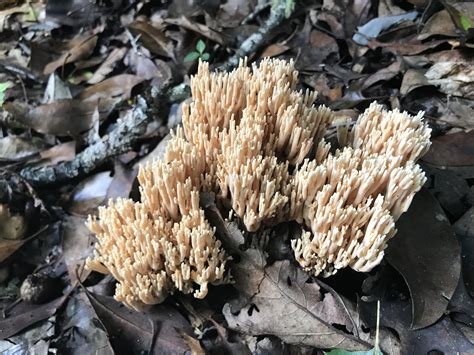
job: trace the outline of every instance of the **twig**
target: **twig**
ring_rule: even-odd
[[[251,13],[246,17],[244,19],[241,23],[243,25],[245,25],[253,21],[261,12],[265,10],[269,7],[271,6],[271,2],[267,2],[267,3],[260,4],[256,6],[253,12]]]
[[[269,39],[274,29],[276,29],[285,19],[287,15],[287,8],[285,1],[281,1],[280,4],[271,10],[270,15],[266,22],[260,27],[258,31],[249,36],[240,46],[234,55],[224,64],[218,67],[219,70],[227,71],[237,66],[240,59],[248,56],[262,47]]]
[[[150,119],[151,115],[148,115],[148,106],[143,98],[139,97],[135,106],[124,119],[118,122],[117,126],[110,134],[105,136],[98,142],[88,147],[76,156],[74,160],[57,164],[53,166],[48,166],[36,168],[24,168],[19,174],[33,185],[39,185],[65,181],[93,171],[107,159],[113,156],[124,153],[130,150],[133,143],[145,132],[147,124]]]

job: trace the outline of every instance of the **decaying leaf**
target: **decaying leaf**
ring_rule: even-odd
[[[147,49],[151,52],[158,55],[165,56],[169,58],[174,59],[175,57],[172,44],[168,38],[164,34],[161,29],[157,28],[150,24],[146,22],[141,21],[137,21],[127,26],[132,34],[136,36],[140,35],[140,40]]]
[[[0,320],[0,340],[6,339],[14,335],[29,326],[37,322],[50,317],[55,314],[58,308],[62,306],[69,295],[69,293],[41,306],[35,305],[27,305],[23,303],[13,309],[12,313],[7,318]]]
[[[440,91],[448,95],[463,97],[469,99],[474,99],[474,85],[473,81],[474,77],[474,66],[471,61],[467,62],[461,62],[448,61],[444,62],[438,62],[429,68],[425,74],[429,84],[438,86]]]
[[[397,221],[398,236],[389,243],[387,250],[387,259],[403,276],[410,290],[413,306],[413,312],[412,327],[416,329],[422,328],[430,325],[437,321],[444,313],[451,298],[457,286],[460,275],[461,267],[460,248],[447,218],[438,203],[428,191],[422,189],[415,197],[408,211]]]
[[[113,71],[118,62],[122,60],[128,51],[127,48],[121,47],[123,48],[114,48],[109,54],[106,59],[99,67],[94,73],[92,77],[88,81],[89,84],[96,84],[100,82],[105,79],[105,77]]]
[[[349,309],[350,305],[335,297],[330,293],[324,293],[319,284],[311,280],[308,275],[288,261],[278,261],[270,266],[265,266],[265,256],[259,251],[255,249],[250,249],[240,255],[241,259],[233,268],[233,275],[235,279],[235,287],[243,294],[247,296],[247,301],[243,307],[235,309],[229,303],[225,305],[223,311],[230,328],[245,333],[255,335],[272,334],[279,337],[286,343],[304,345],[328,349],[337,347],[352,350],[370,349],[372,345],[366,340],[360,338],[360,329],[356,329]]]
[[[91,255],[93,248],[93,240],[91,235],[86,226],[86,218],[78,216],[66,216],[63,223],[62,245],[64,262],[66,265],[71,281],[74,282],[78,276],[81,282],[85,280],[90,273],[90,270],[85,269],[84,266],[86,258]]]
[[[111,297],[103,296],[87,292],[88,297],[97,314],[106,328],[114,348],[122,352],[137,353],[144,351],[153,354],[172,354],[183,353],[189,350],[189,346],[177,331],[181,330],[188,335],[192,335],[192,330],[186,319],[177,311],[169,305],[158,305],[146,314],[130,310],[117,302]]]
[[[90,35],[74,41],[71,48],[54,61],[46,65],[43,72],[46,75],[53,73],[56,69],[66,64],[75,62],[81,59],[87,58],[91,54],[95,47],[98,39],[97,35]]]
[[[45,146],[44,142],[40,139],[34,140],[25,138],[18,136],[10,135],[6,137],[0,138],[0,160],[8,160],[13,161],[22,160],[29,157],[33,156],[39,153]]]
[[[75,99],[97,102],[100,100],[114,99],[118,101],[129,99],[131,94],[133,87],[142,82],[144,79],[140,77],[128,74],[121,74],[105,80],[97,84],[90,86],[79,94]]]
[[[432,145],[429,151],[422,159],[425,162],[438,166],[470,166],[474,165],[474,154],[472,153],[474,150],[474,130],[466,133],[464,132],[449,134],[437,137],[432,140]]]
[[[93,115],[98,105],[99,111],[102,118],[106,117],[110,112],[113,107],[115,100],[108,98],[104,98],[96,101],[90,100],[85,101],[76,99],[64,100],[55,101],[55,102],[34,107],[17,102],[5,104],[4,108],[12,114],[15,120],[26,126],[34,129],[39,132],[61,136],[75,136],[91,128]]]

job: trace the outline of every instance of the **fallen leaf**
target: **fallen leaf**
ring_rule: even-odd
[[[454,172],[443,168],[437,168],[423,164],[423,167],[429,179],[429,183],[427,185],[430,192],[436,199],[443,209],[451,221],[459,219],[468,209],[470,206],[467,202],[467,197],[471,190],[470,189],[466,179],[460,176]]]
[[[457,286],[461,270],[460,248],[450,224],[446,216],[436,200],[425,188],[415,195],[409,210],[397,221],[398,234],[389,243],[386,253],[387,259],[404,278],[409,288],[412,299],[413,309],[412,328],[417,329],[422,328],[432,324],[442,317]]]
[[[399,74],[401,69],[400,64],[397,60],[395,62],[386,67],[379,70],[375,73],[367,77],[364,81],[360,90],[364,90],[377,83],[381,81],[387,81],[393,78]]]
[[[133,88],[144,80],[143,78],[129,74],[121,74],[105,80],[97,84],[91,86],[82,91],[76,98],[78,100],[91,101],[95,102],[105,100],[112,100],[121,101],[129,99]]]
[[[50,342],[55,337],[55,328],[56,318],[54,315],[45,320],[38,322],[35,326],[30,329],[26,329],[18,333],[17,335],[10,337],[6,340],[0,342],[0,354],[5,355],[24,354],[28,353],[33,354],[48,354]]]
[[[308,275],[288,261],[278,261],[269,267],[265,265],[265,256],[258,249],[249,249],[240,254],[240,262],[234,264],[232,268],[232,274],[235,279],[235,286],[247,299],[243,307],[233,307],[230,303],[224,304],[223,313],[230,328],[237,331],[256,336],[271,334],[277,336],[288,344],[295,344],[327,349],[336,348],[342,348],[350,350],[370,349],[372,345],[355,334],[361,334],[355,326],[347,307],[352,307],[330,293],[323,293],[318,283],[311,281]]]
[[[418,37],[419,40],[424,40],[432,36],[436,36],[436,35],[456,37],[458,35],[455,24],[454,24],[448,11],[446,10],[442,10],[432,15],[427,21]]]
[[[79,41],[77,44],[64,53],[57,59],[53,61],[46,65],[44,69],[43,74],[48,75],[54,72],[58,68],[66,64],[75,62],[82,59],[87,58],[93,51],[97,43],[98,38],[96,34],[91,36],[87,36]]]
[[[153,307],[147,314],[134,311],[129,309],[115,301],[112,297],[103,296],[87,292],[87,295],[99,318],[106,328],[113,346],[117,352],[120,348],[120,353],[139,353],[143,351],[149,352],[152,354],[182,354],[189,350],[189,347],[178,332],[179,329],[186,334],[192,336],[192,329],[186,319],[177,311],[169,305],[160,304]],[[153,340],[154,337],[154,347],[150,350]]]
[[[418,15],[418,11],[412,11],[399,15],[387,16],[375,18],[371,20],[364,25],[357,28],[357,32],[353,35],[352,40],[361,45],[368,45],[370,39],[376,38],[381,32],[387,29],[396,24],[406,21],[413,21]]]
[[[31,325],[44,319],[48,318],[56,313],[57,309],[61,307],[69,296],[69,293],[43,305],[27,305],[23,303],[12,310],[10,316],[4,319],[0,320],[0,340],[6,339],[16,334]]]
[[[86,215],[96,212],[98,206],[103,204],[106,202],[107,190],[113,179],[110,175],[109,171],[104,171],[91,176],[81,181],[72,192],[71,203],[68,209],[68,212],[81,215]]]
[[[64,308],[62,316],[58,321],[56,325],[61,331],[61,336],[57,344],[58,353],[70,353],[73,348],[72,354],[90,354],[113,355],[114,353],[112,346],[109,341],[108,335],[104,326],[98,317],[88,298],[84,292],[78,292],[71,297]]]
[[[453,96],[457,96],[469,99],[474,99],[474,85],[473,81],[474,75],[474,66],[471,61],[462,62],[452,61],[448,61],[444,62],[438,62],[433,65],[426,71],[425,76],[430,84],[439,87],[439,90],[445,94]]]
[[[44,94],[43,103],[51,103],[58,100],[67,99],[72,99],[71,91],[70,91],[69,87],[65,82],[61,80],[59,76],[54,73],[52,73],[49,78]]]
[[[409,94],[413,90],[417,88],[430,85],[427,79],[424,74],[425,74],[426,70],[418,69],[409,69],[405,72],[400,88],[400,94],[405,95]]]
[[[75,282],[78,276],[81,282],[85,280],[90,273],[90,270],[84,269],[85,261],[87,257],[92,255],[94,247],[94,241],[91,233],[86,226],[86,218],[84,217],[66,215],[63,220],[62,247],[64,262],[72,282]]]
[[[121,197],[129,197],[133,184],[138,173],[138,170],[133,168],[128,168],[122,164],[116,160],[114,168],[114,174],[112,180],[108,186],[105,200],[114,199]]]
[[[59,144],[41,152],[40,155],[42,159],[40,163],[43,164],[54,165],[60,162],[65,161],[70,161],[74,159],[76,155],[76,145],[74,141],[64,142],[66,143]]]
[[[453,227],[456,234],[469,237],[474,238],[474,207],[471,207],[463,216],[454,223]]]
[[[0,160],[18,161],[38,154],[45,146],[44,142],[39,139],[28,139],[18,136],[12,135],[0,138]]]
[[[128,49],[124,47],[119,48],[114,48],[109,54],[105,60],[95,71],[93,75],[87,82],[90,84],[96,84],[104,80],[108,74],[112,72],[117,64],[119,62],[123,59],[128,51]]]
[[[144,47],[154,54],[164,56],[173,59],[175,58],[172,42],[164,34],[161,29],[157,28],[150,24],[146,22],[142,21],[136,21],[128,26],[131,33],[135,36],[140,36],[140,40]]]
[[[221,35],[217,32],[207,26],[190,20],[186,16],[182,16],[173,20],[169,18],[164,20],[165,23],[179,26],[188,30],[193,31],[223,46],[224,41]]]
[[[264,49],[260,55],[261,58],[270,57],[275,57],[284,53],[290,49],[291,47],[288,46],[283,44],[275,43],[277,44],[271,44]]]
[[[434,353],[453,354],[471,354],[473,349],[472,345],[469,341],[456,327],[448,316],[444,316],[436,323],[426,328],[415,330],[410,329],[411,307],[409,302],[405,301],[390,301],[381,300],[381,318],[380,322],[381,326],[388,327],[396,330],[400,338],[401,344],[401,354],[430,354]],[[359,307],[363,319],[371,326],[375,326],[375,302],[372,303],[360,302]]]
[[[437,47],[445,44],[447,42],[444,40],[435,40],[424,43],[418,40],[407,40],[395,41],[384,43],[373,39],[369,41],[368,46],[370,49],[384,48],[392,52],[397,55],[414,55],[422,53],[426,51],[435,49]]]
[[[98,101],[89,100],[85,101],[76,99],[64,100],[60,100],[55,102],[34,107],[17,102],[4,104],[4,109],[11,113],[15,120],[28,127],[30,127],[41,133],[51,134],[59,136],[76,136],[92,127],[92,119],[98,104],[101,118],[106,117],[111,111],[115,103],[115,99],[105,98]]]
[[[465,133],[463,132],[443,135],[432,139],[432,145],[429,151],[422,159],[424,162],[439,166],[474,166],[474,131]]]

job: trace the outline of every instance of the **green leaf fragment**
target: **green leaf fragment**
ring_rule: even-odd
[[[462,28],[464,31],[468,31],[469,29],[473,27],[472,24],[472,23],[468,17],[462,14],[460,16],[460,21]]]
[[[199,58],[200,57],[200,53],[194,51],[187,54],[184,59],[184,62],[190,62],[195,60]]]
[[[203,53],[201,57],[201,60],[204,61],[208,61],[210,57],[210,54],[208,53]]]
[[[196,51],[201,54],[204,52],[206,46],[203,40],[200,39],[197,43],[196,46]]]
[[[6,90],[14,86],[15,85],[11,82],[6,82],[4,83],[0,83],[0,106],[2,106],[4,102],[5,96],[5,94]]]

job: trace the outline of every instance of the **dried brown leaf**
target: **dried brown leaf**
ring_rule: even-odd
[[[168,24],[176,25],[186,29],[197,33],[223,46],[224,41],[221,35],[217,32],[207,26],[190,20],[184,16],[179,17],[181,18],[171,19],[167,18],[164,22]]]
[[[45,144],[40,140],[36,140],[28,139],[18,136],[10,135],[6,137],[0,138],[0,160],[6,160],[13,161],[22,160],[32,156],[36,155],[43,149]]]
[[[115,99],[105,98],[98,101],[94,101],[90,100],[86,101],[75,99],[65,100],[61,100],[48,104],[41,105],[33,108],[27,105],[16,102],[12,103],[6,103],[3,108],[11,113],[16,121],[41,133],[51,134],[61,136],[76,136],[92,127],[92,119],[98,104],[101,118],[106,117],[110,112],[115,104]]]
[[[93,248],[93,240],[92,235],[86,226],[86,217],[72,216],[66,215],[63,221],[63,225],[62,246],[64,262],[66,265],[71,281],[75,281],[78,276],[81,282],[85,280],[90,273],[90,270],[84,268],[86,258],[92,254]]]
[[[271,334],[277,336],[287,343],[328,349],[333,348],[341,348],[349,350],[371,349],[371,344],[359,337],[362,332],[358,329],[354,328],[355,324],[347,307],[353,307],[333,293],[323,293],[319,284],[310,280],[309,276],[288,261],[278,261],[270,266],[265,266],[265,256],[259,251],[255,249],[250,249],[240,255],[242,260],[233,266],[233,275],[235,279],[235,287],[248,298],[244,307],[236,309],[228,303],[223,307],[223,312],[228,324],[231,329],[253,335],[266,335]],[[340,327],[345,328],[347,332],[341,331]]]
[[[422,328],[430,325],[437,321],[445,312],[449,301],[453,295],[459,280],[461,269],[460,249],[449,221],[435,198],[427,190],[423,189],[414,196],[413,202],[409,209],[397,222],[398,235],[389,243],[386,254],[388,260],[400,273],[404,278],[410,290],[413,306],[413,314],[412,327],[416,329]]]
[[[56,313],[57,309],[62,306],[69,295],[69,293],[43,305],[27,305],[23,303],[14,308],[10,316],[4,319],[0,320],[0,340],[6,339],[12,336],[31,325],[37,322],[50,317]]]
[[[166,37],[162,30],[146,22],[142,21],[136,21],[128,26],[129,29],[134,36],[140,35],[140,40],[147,49],[154,54],[168,57],[174,59],[175,57],[172,43],[169,38]]]
[[[429,151],[422,159],[425,162],[438,166],[474,166],[474,131],[466,132],[468,133],[463,132],[448,134],[434,138],[432,141],[432,145]]]
[[[153,354],[182,354],[191,349],[178,332],[179,330],[192,337],[192,329],[187,321],[179,312],[169,305],[157,305],[145,313],[137,312],[129,309],[118,303],[111,297],[103,296],[87,292],[87,295],[99,318],[105,326],[110,337],[115,351],[120,350],[121,353],[132,353],[147,352]]]
[[[82,59],[87,58],[93,51],[97,43],[98,37],[96,34],[91,36],[87,36],[78,43],[73,47],[64,53],[57,59],[50,63],[46,65],[44,69],[43,74],[48,75],[54,72],[58,68],[66,64],[75,62]]]
[[[119,101],[130,99],[132,89],[144,80],[143,78],[133,75],[127,74],[121,74],[105,80],[99,83],[89,87],[82,91],[75,99],[97,102],[99,100],[111,100],[111,99]]]
[[[117,63],[123,59],[127,53],[128,49],[124,47],[119,48],[114,48],[109,54],[105,60],[95,71],[93,75],[87,82],[90,84],[96,84],[104,80],[108,74],[110,74],[114,69]]]

